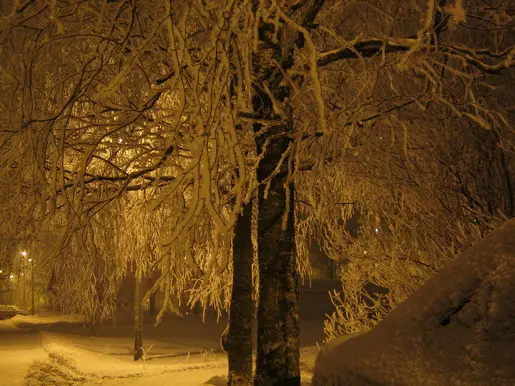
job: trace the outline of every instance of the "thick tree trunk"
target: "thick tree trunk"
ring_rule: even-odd
[[[293,154],[285,155],[291,149],[294,133],[292,105],[290,101],[292,94],[292,77],[285,82],[284,75],[294,64],[295,47],[300,48],[304,45],[304,36],[297,31],[265,22],[262,18],[258,30],[259,40],[257,50],[253,55],[252,64],[253,75],[256,80],[253,84],[253,111],[260,120],[271,122],[265,129],[262,123],[255,123],[256,143],[258,154],[265,153],[258,166],[257,177],[260,184],[258,196],[259,215],[258,222],[259,274],[258,333],[255,385],[300,385],[300,372],[299,319],[298,302],[300,282],[297,268],[294,223],[294,183],[290,178],[294,168]],[[301,9],[297,16],[302,27],[310,28],[324,2],[323,0],[299,2]],[[253,10],[257,13],[261,2],[253,0]]]
[[[141,295],[141,280],[135,272],[135,280],[134,303],[134,361],[138,361],[142,357],[144,353],[143,348],[143,311]]]
[[[228,352],[229,372],[229,385],[252,385],[252,327],[253,311],[252,288],[252,267],[253,253],[251,235],[252,201],[243,207],[235,228],[235,235],[233,243],[233,282],[231,298],[229,326],[225,348]]]
[[[299,316],[298,309],[299,281],[297,269],[294,224],[294,184],[289,178],[294,166],[292,155],[284,157],[292,142],[293,125],[292,112],[288,111],[288,122],[275,126],[271,126],[264,132],[261,124],[255,123],[254,131],[261,134],[256,139],[258,153],[264,153],[257,171],[257,176],[260,183],[258,195],[259,214],[258,223],[259,275],[258,332],[255,385],[300,385],[300,376],[299,359],[300,354],[299,339]],[[254,101],[254,111],[265,120],[271,118],[274,110],[272,102],[268,95],[257,89]],[[262,74],[263,80],[274,80],[268,84],[276,101],[282,102],[291,95],[288,87],[279,87],[277,80],[266,70]],[[277,57],[278,53],[274,47],[263,43],[264,56],[257,56],[255,67],[263,71],[261,60],[265,59],[267,50]]]
[[[296,252],[293,223],[293,183],[285,184],[285,177],[281,178],[277,177],[273,179],[267,199],[264,198],[265,187],[261,186],[259,190],[260,206],[260,216],[258,223],[259,271],[258,334],[255,385],[300,385],[300,379],[299,358],[300,354],[299,343],[299,322],[298,305],[299,283],[296,262]],[[286,226],[283,230],[282,220],[285,211],[287,211],[287,219]],[[288,203],[287,194],[291,195]]]

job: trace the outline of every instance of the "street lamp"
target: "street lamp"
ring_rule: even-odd
[[[35,316],[35,295],[34,276],[34,260],[31,258],[29,258],[28,261],[31,265],[31,314]],[[23,257],[27,257],[27,252],[22,250],[21,254]]]

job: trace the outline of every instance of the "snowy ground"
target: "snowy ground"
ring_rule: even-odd
[[[227,357],[220,349],[219,338],[226,326],[227,320],[208,319],[204,322],[194,316],[167,316],[157,328],[150,324],[144,326],[144,347],[146,351],[145,360],[136,362],[132,361],[133,339],[133,326],[125,324],[117,325],[108,324],[99,328],[95,337],[90,337],[90,330],[81,322],[68,316],[48,314],[35,316],[17,316],[12,319],[0,322],[0,385],[27,385],[31,386],[56,385],[179,385],[200,385],[205,384],[226,385]],[[318,352],[317,343],[323,340],[323,315],[320,308],[320,301],[313,303],[311,297],[309,303],[317,305],[316,316],[308,309],[304,313],[301,329],[301,364],[303,385],[310,385],[315,359]]]
[[[23,385],[25,374],[29,366],[33,361],[46,359],[48,355],[41,346],[39,336],[34,332],[29,329],[21,329],[16,327],[11,320],[0,320],[0,385]]]

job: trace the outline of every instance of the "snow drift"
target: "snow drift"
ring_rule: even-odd
[[[515,384],[515,286],[515,219],[512,219],[460,255],[455,260],[419,289],[378,325],[368,332],[352,338],[332,341],[320,353],[316,361],[313,385],[423,384],[457,385],[462,384]]]

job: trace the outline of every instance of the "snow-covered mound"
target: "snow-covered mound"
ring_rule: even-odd
[[[412,295],[375,328],[354,338],[332,342],[323,349],[317,358],[312,385],[429,384],[448,385],[471,384],[500,385],[515,384],[515,219],[512,219],[467,250]]]
[[[14,324],[19,328],[40,328],[46,326],[61,324],[83,324],[84,322],[83,318],[79,316],[58,314],[56,313],[44,313],[46,314],[30,315],[16,315],[11,319]]]

